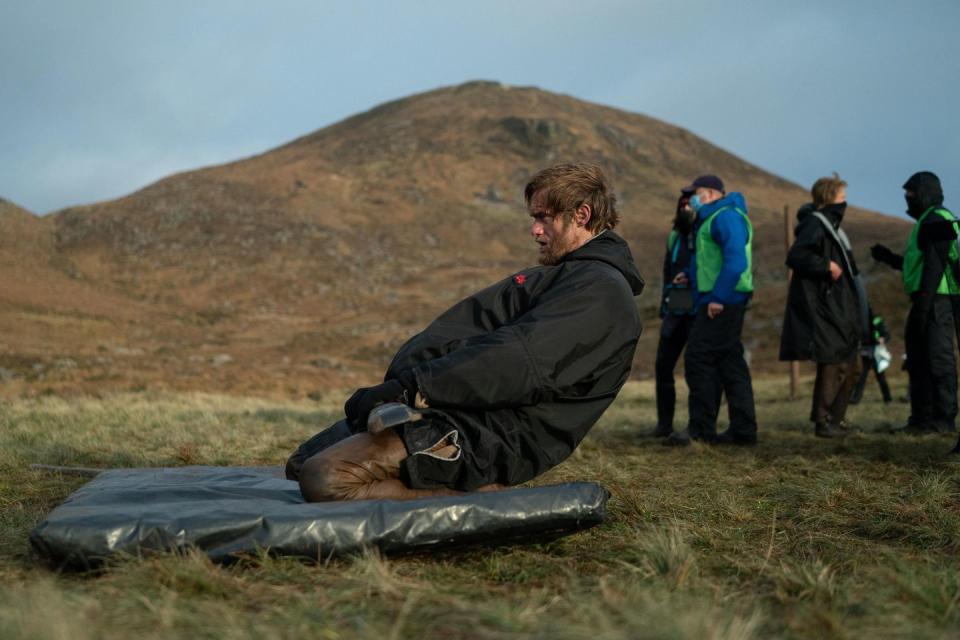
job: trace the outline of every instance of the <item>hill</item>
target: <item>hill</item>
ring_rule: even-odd
[[[597,162],[612,176],[624,213],[621,233],[630,241],[649,286],[640,303],[647,326],[635,366],[641,378],[652,370],[662,249],[678,188],[700,173],[718,173],[732,189],[746,193],[756,231],[757,296],[746,334],[756,367],[773,367],[785,286],[783,262],[783,206],[797,207],[807,199],[806,191],[677,127],[643,116],[536,89],[475,81],[390,102],[254,157],[172,176],[121,199],[65,209],[40,220],[21,210],[11,214],[25,240],[17,251],[34,256],[22,266],[33,275],[30,290],[47,289],[52,295],[39,299],[27,289],[10,295],[20,307],[29,303],[61,324],[45,333],[49,342],[9,340],[0,362],[31,387],[166,388],[301,394],[320,386],[344,386],[374,379],[401,341],[458,298],[535,261],[521,190],[529,175],[551,163],[568,160]],[[881,238],[906,237],[905,222],[854,209],[849,214],[849,231],[866,265],[865,248]],[[0,320],[11,336],[24,329],[3,310]],[[867,273],[890,292],[891,274]],[[902,301],[892,295],[879,306],[891,309]]]

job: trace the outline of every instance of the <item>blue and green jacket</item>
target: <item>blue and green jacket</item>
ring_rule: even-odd
[[[697,294],[696,307],[713,302],[724,304],[745,304],[752,294],[734,290],[741,275],[748,267],[746,248],[749,232],[746,224],[737,209],[746,213],[747,209],[744,197],[739,192],[733,192],[726,195],[721,199],[703,206],[699,211],[694,232],[698,231],[703,222],[720,209],[729,207],[714,218],[710,231],[711,238],[722,248],[723,260],[722,267],[713,289],[707,292],[699,292],[697,285],[697,255],[693,255],[690,266],[690,277],[692,288]]]

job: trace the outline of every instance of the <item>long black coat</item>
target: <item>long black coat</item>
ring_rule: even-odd
[[[528,268],[456,304],[401,347],[387,371],[386,379],[412,368],[420,391],[431,407],[448,415],[467,442],[463,454],[474,458],[462,467],[472,477],[459,479],[457,486],[468,489],[494,482],[510,485],[529,480],[568,457],[616,396],[628,377],[641,327],[634,300],[645,285],[624,240],[610,230],[564,257],[559,265]]]
[[[835,363],[847,361],[857,353],[862,331],[862,319],[855,281],[856,265],[852,253],[846,253],[855,271],[850,274],[843,257],[844,250],[825,229],[821,221],[812,215],[813,205],[806,205],[799,210],[796,238],[788,253],[786,263],[793,271],[784,318],[780,349],[780,360],[812,360],[819,363]],[[829,265],[832,260],[844,269],[844,275],[836,283],[831,279]],[[837,229],[841,221],[840,217],[826,214]]]

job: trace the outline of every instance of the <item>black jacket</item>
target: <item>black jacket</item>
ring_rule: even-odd
[[[780,360],[812,360],[819,363],[834,363],[847,361],[856,354],[862,333],[862,321],[855,280],[857,269],[852,253],[846,252],[827,231],[821,221],[813,215],[814,207],[810,203],[799,210],[796,238],[788,253],[786,263],[793,271],[784,318],[780,349]],[[836,283],[830,278],[830,261],[835,262],[843,268],[844,275]],[[837,230],[843,217],[829,211],[824,214]],[[845,252],[855,272],[850,273],[843,256]]]
[[[625,241],[612,231],[605,232],[566,256],[559,265],[528,268],[456,304],[401,347],[388,369],[386,379],[396,377],[402,370],[413,369],[420,391],[431,407],[447,414],[471,445],[465,450],[475,458],[469,467],[477,476],[460,485],[469,488],[493,482],[513,485],[530,479],[567,458],[612,401],[628,378],[641,327],[633,297],[641,293],[644,283]]]
[[[662,270],[662,283],[660,313],[661,319],[670,314],[667,307],[667,299],[672,288],[673,279],[682,272],[689,276],[689,266],[694,250],[695,239],[692,230],[688,230],[684,233],[674,228],[676,235],[672,244],[668,242],[664,258]],[[672,232],[668,240],[673,236]]]
[[[923,255],[920,289],[912,294],[912,306],[907,325],[907,332],[915,335],[926,331],[927,320],[945,270],[951,267],[948,253],[958,238],[953,224],[936,215],[928,215],[920,225],[917,237],[917,244]],[[913,193],[913,197],[907,197],[908,213],[913,219],[919,219],[930,207],[941,207],[943,203],[943,193],[938,177],[930,172],[922,171],[911,176],[903,186],[905,190]],[[903,270],[903,255],[894,253],[880,244],[873,248],[875,258],[898,270]],[[951,296],[957,323],[957,332],[960,336],[960,301]],[[880,256],[875,252],[881,248]]]

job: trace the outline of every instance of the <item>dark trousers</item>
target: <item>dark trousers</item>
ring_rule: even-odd
[[[911,414],[908,424],[941,423],[948,427],[954,427],[958,409],[957,402],[957,377],[953,338],[955,330],[953,309],[949,297],[937,295],[923,326],[913,317],[908,318],[906,335],[907,367],[909,377]],[[911,307],[911,317],[915,313]]]
[[[676,395],[674,372],[675,367],[686,345],[694,317],[689,315],[667,315],[663,321],[656,354],[655,369],[657,415],[657,426],[672,429],[675,411]]]
[[[723,311],[712,320],[707,315],[707,306],[703,305],[698,311],[691,329],[685,353],[685,376],[689,391],[689,432],[691,437],[711,440],[716,437],[716,424],[722,391],[727,397],[731,432],[734,436],[752,438],[756,436],[757,428],[751,378],[745,359],[741,337],[746,305],[725,305]]]
[[[875,374],[884,402],[888,403],[892,401],[892,396],[884,372],[879,371],[876,359],[862,355],[861,360],[861,374],[851,398],[852,403],[859,402],[862,398],[871,369]]]
[[[814,423],[839,425],[844,421],[847,409],[854,389],[860,375],[860,356],[855,353],[848,361],[837,363],[818,363],[812,403],[811,418]]]

